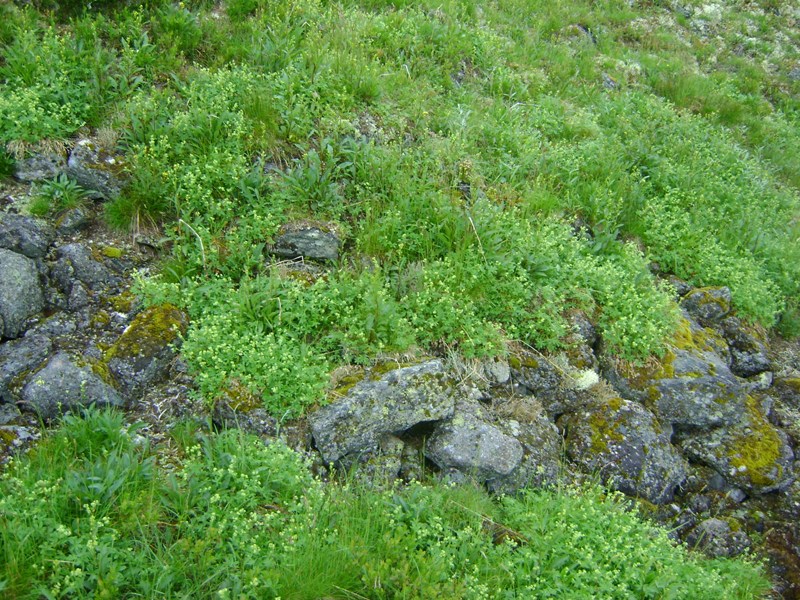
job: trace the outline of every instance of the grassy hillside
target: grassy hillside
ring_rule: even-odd
[[[569,330],[566,312],[579,307],[596,321],[608,349],[634,361],[661,352],[677,321],[671,294],[652,277],[649,262],[696,285],[728,285],[740,316],[790,334],[798,331],[798,194],[800,153],[797,9],[779,2],[700,4],[593,2],[411,3],[232,0],[221,4],[196,2],[96,3],[92,11],[81,11],[82,3],[3,4],[0,37],[3,47],[0,141],[6,145],[5,164],[41,148],[57,148],[82,132],[95,132],[123,152],[132,181],[123,196],[106,206],[108,222],[121,228],[156,229],[171,241],[171,257],[160,276],[140,286],[150,299],[168,299],[188,309],[193,321],[184,351],[209,399],[235,379],[262,395],[276,414],[295,413],[319,398],[331,368],[389,352],[450,348],[470,357],[503,354],[511,341],[546,350],[561,347]],[[337,269],[325,277],[294,276],[265,258],[264,251],[284,223],[300,219],[320,224],[344,237],[344,251]],[[42,195],[59,205],[81,198],[63,181],[43,187]]]

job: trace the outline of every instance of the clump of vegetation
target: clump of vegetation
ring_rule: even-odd
[[[519,497],[493,498],[478,487],[417,484],[381,489],[343,483],[323,484],[310,474],[308,463],[280,442],[268,444],[234,430],[211,436],[182,427],[175,430],[181,450],[169,471],[157,465],[152,450],[116,412],[89,410],[82,416],[70,415],[29,454],[13,463],[0,480],[0,591],[13,598],[53,598],[190,596],[194,598],[333,597],[393,598],[398,596],[460,598],[537,597],[754,598],[769,588],[758,566],[746,560],[707,560],[680,547],[625,508],[622,498],[597,488],[527,491]]]

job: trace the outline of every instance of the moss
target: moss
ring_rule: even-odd
[[[800,395],[800,378],[787,378],[779,380],[781,384],[787,387],[795,393]]]
[[[374,364],[370,369],[370,375],[373,380],[381,378],[384,375],[392,371],[411,366],[417,363],[409,362],[403,362],[392,360],[388,360],[384,361],[380,361]]]
[[[232,410],[245,414],[264,407],[264,400],[241,382],[234,380],[229,383],[217,400],[226,400]]]
[[[715,296],[713,292],[718,290],[721,288],[713,287],[705,287],[701,288],[697,288],[687,295],[692,298],[699,297],[698,306],[706,306],[710,304],[715,304],[725,313],[729,312],[731,308],[730,303],[723,298]]]
[[[91,317],[90,324],[91,328],[102,328],[106,326],[111,322],[111,318],[107,311],[103,310],[100,310]]]
[[[364,372],[360,372],[358,373],[352,374],[341,378],[338,382],[332,393],[336,397],[345,396],[353,387],[363,380],[365,376]]]
[[[114,378],[106,362],[105,361],[91,360],[87,364],[91,371],[109,385],[114,386],[115,382]]]
[[[0,446],[10,447],[18,438],[18,434],[14,429],[10,428],[0,427]]]
[[[745,404],[749,415],[750,432],[739,435],[726,444],[725,450],[730,460],[731,465],[737,469],[743,468],[746,475],[754,485],[763,486],[775,485],[782,476],[782,469],[778,462],[781,457],[781,440],[775,428],[769,423],[761,412],[756,399],[751,396],[747,396]]]
[[[601,405],[589,416],[588,423],[591,430],[591,451],[597,455],[608,451],[608,442],[619,442],[624,440],[624,436],[618,430],[619,422],[614,419],[614,415],[618,413],[623,403],[622,398],[614,398]]]
[[[115,247],[110,246],[106,246],[101,249],[101,253],[108,258],[121,258],[124,254],[123,250]]]
[[[131,311],[136,301],[136,296],[129,290],[117,295],[109,297],[107,301],[116,312],[127,313]]]
[[[186,332],[187,324],[184,314],[176,307],[169,303],[149,308],[138,315],[111,348],[105,353],[105,360],[109,361],[114,358],[130,358],[139,356],[155,354],[166,345],[171,343]]]

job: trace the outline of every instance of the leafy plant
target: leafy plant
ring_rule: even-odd
[[[35,215],[42,216],[55,213],[82,205],[88,197],[88,192],[82,188],[79,184],[62,173],[54,179],[47,181],[39,186],[29,208],[30,212]]]

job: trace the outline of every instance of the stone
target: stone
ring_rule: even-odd
[[[57,262],[51,269],[51,277],[66,295],[71,292],[75,280],[83,283],[91,290],[97,290],[120,281],[109,269],[95,259],[90,250],[81,244],[71,243],[58,248],[56,252]]]
[[[756,398],[747,395],[745,413],[739,423],[700,434],[692,432],[677,437],[675,441],[689,459],[709,466],[718,472],[729,486],[740,488],[748,493],[761,494],[785,489],[794,479],[793,467],[794,455],[788,441],[786,433],[776,427],[767,419],[765,411]]]
[[[338,260],[341,241],[334,233],[324,230],[319,227],[302,224],[290,224],[283,227],[271,250],[271,254],[290,259],[301,258],[323,261],[334,261]]]
[[[71,289],[67,303],[67,307],[69,311],[74,312],[83,309],[89,305],[89,294],[85,286],[81,282],[76,282]]]
[[[33,155],[33,156],[16,161],[15,165],[14,176],[19,180],[25,182],[37,182],[54,179],[64,172],[66,167],[66,159],[63,153],[53,152],[46,152]]]
[[[680,298],[686,295],[693,289],[691,285],[674,275],[668,275],[666,279],[667,283],[675,290],[676,297]]]
[[[89,192],[90,198],[109,200],[117,197],[126,183],[125,165],[124,158],[110,149],[91,139],[81,139],[76,144],[70,154],[67,164],[67,174]]]
[[[767,354],[766,344],[758,338],[755,332],[746,326],[737,317],[728,317],[719,323],[718,329],[729,345],[731,358],[731,369],[733,373],[741,377],[748,378],[771,370],[772,366]]]
[[[23,389],[21,396],[21,404],[24,409],[34,412],[46,421],[51,421],[65,412],[81,406],[95,405],[100,406],[114,406],[121,407],[124,403],[123,399],[116,390],[87,368],[77,366],[66,353],[61,352],[52,357],[44,368],[33,375]]]
[[[701,327],[690,319],[684,318],[672,343],[660,361],[637,366],[614,360],[604,360],[604,376],[623,398],[643,404],[656,414],[660,422],[671,425],[677,429],[696,429],[705,430],[738,422],[745,411],[744,401],[746,394],[741,381],[730,371],[725,354],[727,347],[723,339],[713,330]]]
[[[92,216],[90,211],[86,207],[78,206],[67,210],[59,216],[55,224],[57,234],[64,237],[76,234],[90,225],[92,221]]]
[[[7,342],[0,346],[0,401],[9,403],[18,401],[16,384],[19,379],[25,380],[25,375],[41,366],[49,355],[52,349],[52,341],[43,335],[29,333],[25,337]]]
[[[2,337],[9,338],[18,338],[25,329],[26,321],[44,309],[44,296],[36,264],[32,259],[6,249],[0,249],[0,320],[3,326]]]
[[[485,361],[483,365],[484,375],[490,384],[495,385],[502,385],[508,382],[511,377],[511,372],[510,367],[507,361],[500,359],[491,360]]]
[[[733,531],[729,523],[723,520],[715,518],[710,518],[699,523],[689,534],[686,541],[689,546],[698,548],[710,558],[731,558],[741,554],[751,547],[752,543],[747,535],[742,531]]]
[[[672,501],[675,489],[686,477],[687,466],[684,460],[670,443],[671,427],[660,424],[655,416],[639,404],[619,398],[597,399],[579,411],[561,418],[559,424],[565,432],[565,442],[568,457],[586,473],[600,473],[604,483],[626,494],[643,498],[654,504],[664,504]]]
[[[546,357],[524,353],[509,358],[512,380],[517,386],[517,391],[523,394],[535,396],[552,420],[570,410],[578,401],[578,396],[572,388],[572,382],[566,380],[561,371]]]
[[[381,437],[386,434],[398,435],[417,425],[447,419],[453,415],[456,389],[441,360],[431,360],[415,365],[396,369],[361,380],[348,389],[342,398],[310,415],[309,422],[316,446],[326,463],[335,463],[347,456],[374,453],[379,449]]]
[[[215,425],[224,428],[236,428],[248,433],[265,438],[274,437],[278,431],[278,421],[270,415],[264,407],[263,399],[259,397],[244,386],[237,382],[232,382],[214,401],[213,418]]]
[[[0,404],[0,426],[4,426],[14,422],[23,415],[21,413],[15,404]]]
[[[52,230],[48,225],[30,217],[8,213],[0,213],[0,248],[4,248],[31,258],[40,258],[46,255],[54,237]]]
[[[686,294],[681,301],[681,307],[685,309],[691,317],[695,319],[703,326],[708,326],[719,321],[731,312],[731,294],[728,287],[706,287],[694,289]]]
[[[505,434],[497,427],[481,420],[471,413],[459,413],[451,419],[438,425],[434,432],[425,445],[425,456],[444,471],[455,469],[482,482],[489,482],[509,476],[521,463],[524,455],[522,444],[513,437]]]
[[[188,326],[188,317],[180,310],[169,303],[151,307],[138,314],[118,339],[106,353],[104,361],[123,393],[132,398],[140,396],[152,385],[163,380],[167,376],[171,362],[175,357]]]
[[[558,430],[545,414],[541,413],[535,416],[530,416],[523,421],[512,420],[501,420],[496,423],[497,428],[503,433],[514,438],[522,445],[523,457],[518,467],[508,475],[494,478],[486,482],[490,491],[497,493],[512,494],[521,489],[553,485],[558,482],[561,469],[560,457],[562,453],[563,440]]]

